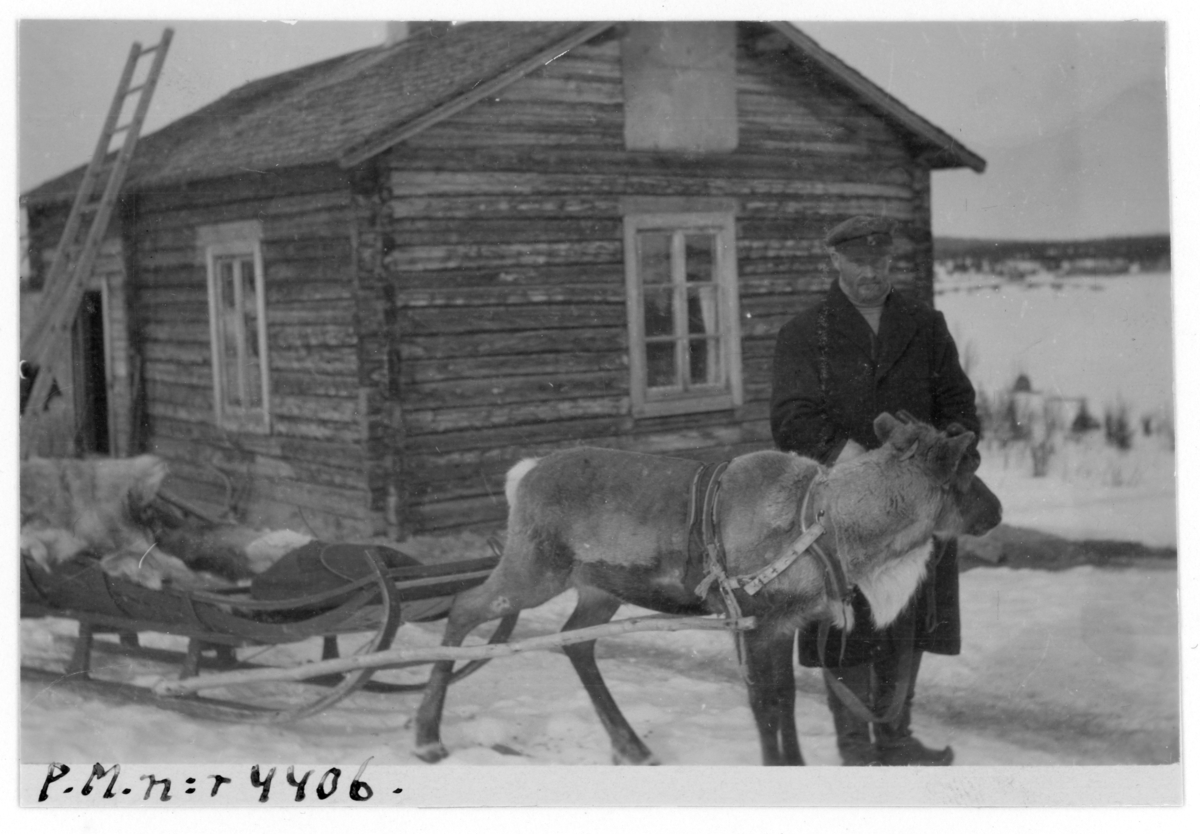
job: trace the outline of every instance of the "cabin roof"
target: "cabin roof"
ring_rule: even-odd
[[[130,191],[239,174],[334,163],[348,169],[516,80],[616,23],[559,22],[471,22],[444,29],[422,29],[405,41],[357,51],[245,84],[214,102],[140,139],[123,188]],[[795,60],[816,65],[847,91],[907,133],[934,168],[968,167],[982,172],[984,160],[841,61],[790,23],[769,24],[785,38]],[[28,204],[64,203],[74,198],[86,166],[81,166],[28,191],[23,197]]]

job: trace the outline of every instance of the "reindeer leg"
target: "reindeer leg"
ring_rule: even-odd
[[[746,638],[749,701],[759,735],[764,765],[802,764],[794,717],[794,682],[791,664],[791,641],[771,634],[768,626],[748,632]]]
[[[795,719],[795,683],[793,665],[793,655],[796,638],[792,635],[785,639],[776,640],[773,645],[773,668],[775,675],[774,685],[778,718],[779,736],[782,748],[783,765],[804,765],[799,743]]]
[[[543,575],[532,580],[523,571],[509,567],[520,559],[500,563],[483,584],[458,595],[452,606],[441,646],[458,647],[474,628],[488,621],[543,603],[565,590],[567,586],[565,575]],[[440,739],[440,726],[447,690],[454,665],[454,661],[439,661],[434,664],[415,718],[416,730],[415,755],[424,761],[434,763],[446,757],[448,752]],[[509,559],[507,549],[504,558]]]
[[[587,642],[572,644],[563,647],[593,703],[595,709],[612,742],[614,764],[657,764],[658,762],[624,717],[603,680],[595,660],[595,640]],[[622,603],[618,598],[598,589],[586,586],[579,589],[579,602],[563,628],[562,632],[607,623]]]

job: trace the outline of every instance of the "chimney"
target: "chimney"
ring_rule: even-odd
[[[442,36],[454,24],[444,21],[387,21],[384,45],[391,47],[404,41]]]

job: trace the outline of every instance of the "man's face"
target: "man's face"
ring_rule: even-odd
[[[885,298],[891,287],[890,277],[891,253],[886,249],[879,249],[840,251],[835,249],[831,251],[831,259],[839,275],[839,282],[843,291],[851,301],[861,305],[872,305],[880,302]]]

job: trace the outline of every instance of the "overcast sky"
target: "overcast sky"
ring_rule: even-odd
[[[989,161],[983,176],[967,170],[934,175],[934,232],[939,235],[1046,238],[1165,232],[1169,229],[1165,69],[1167,29],[1162,23],[1110,22],[796,22],[826,48]],[[24,20],[18,26],[19,188],[23,191],[88,159],[131,42],[156,43],[166,23],[122,20]],[[176,34],[146,126],[150,132],[250,80],[380,42],[385,25],[375,22],[226,22],[179,20],[170,22]]]

